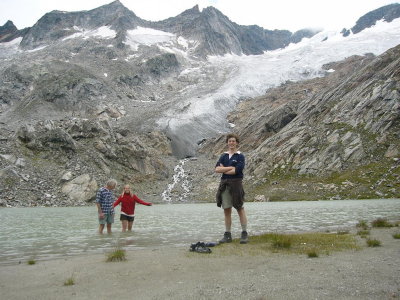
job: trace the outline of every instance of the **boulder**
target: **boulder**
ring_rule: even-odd
[[[269,201],[269,198],[266,198],[265,195],[255,195],[254,200],[254,202],[265,202]]]
[[[88,174],[83,174],[66,183],[62,187],[62,192],[69,197],[72,201],[77,202],[89,202],[95,199],[96,192],[98,188],[97,182]]]
[[[390,158],[394,158],[399,157],[400,153],[398,148],[395,146],[397,145],[391,144],[385,154],[385,157]]]

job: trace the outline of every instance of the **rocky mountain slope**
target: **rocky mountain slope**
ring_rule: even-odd
[[[347,36],[351,33],[356,34],[367,28],[375,25],[377,21],[382,20],[389,22],[399,17],[400,13],[400,5],[395,3],[379,8],[368,13],[363,16],[357,20],[356,24],[349,30],[345,29],[342,31],[345,36]]]
[[[242,150],[247,152],[248,176],[246,181],[252,198],[276,200],[367,198],[400,197],[400,45],[377,57],[369,55],[365,56],[350,57],[344,61],[325,65],[326,69],[332,69],[336,71],[324,77],[295,83],[287,83],[280,87],[270,90],[263,96],[243,102],[230,114],[229,120],[236,125],[235,130],[242,138]],[[220,153],[224,147],[223,138],[205,143],[202,151],[207,154],[210,147],[214,153]]]
[[[175,17],[157,22],[143,20],[127,9],[118,0],[90,11],[68,13],[56,11],[46,14],[32,27],[18,31],[10,21],[0,28],[0,187],[0,205],[16,206],[55,205],[84,205],[92,201],[96,190],[110,176],[122,183],[129,182],[144,199],[155,202],[183,200],[212,201],[218,179],[213,170],[216,156],[223,148],[221,133],[227,131],[226,116],[238,104],[236,108],[228,117],[238,133],[244,137],[242,144],[248,160],[247,181],[249,199],[314,199],[336,197],[394,197],[399,195],[398,138],[399,91],[398,86],[398,47],[378,57],[371,55],[349,58],[345,61],[326,65],[325,71],[311,72],[307,66],[301,68],[295,80],[314,78],[309,81],[289,82],[273,89],[279,82],[262,88],[267,94],[244,101],[245,96],[228,94],[221,97],[221,86],[229,89],[232,79],[244,69],[238,64],[221,60],[217,55],[258,54],[299,42],[305,37],[316,37],[316,32],[304,30],[294,33],[284,30],[267,30],[257,26],[242,26],[234,23],[212,6],[200,12],[197,6]],[[372,18],[378,21],[382,14],[373,14]],[[358,171],[355,180],[348,171]],[[176,180],[182,180],[184,184],[174,185]],[[391,16],[397,14],[393,5]]]

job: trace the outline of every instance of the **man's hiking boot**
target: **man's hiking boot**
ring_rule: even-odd
[[[228,243],[232,242],[232,239],[231,232],[225,232],[224,235],[224,237],[218,242],[223,243]]]
[[[248,235],[247,231],[242,231],[240,240],[240,244],[247,244],[248,242]]]

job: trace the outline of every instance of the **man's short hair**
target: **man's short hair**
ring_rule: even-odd
[[[116,186],[117,182],[115,179],[109,179],[106,184],[107,187],[111,187],[114,188]]]
[[[226,141],[227,143],[230,138],[235,138],[236,141],[239,145],[239,136],[235,134],[231,133],[226,136]]]

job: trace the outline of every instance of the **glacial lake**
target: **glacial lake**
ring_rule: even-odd
[[[137,205],[133,232],[122,233],[119,218],[119,208],[117,208],[112,234],[98,235],[97,211],[95,206],[75,207],[0,208],[1,225],[0,230],[0,264],[9,264],[26,263],[28,259],[45,260],[88,253],[105,253],[120,245],[127,250],[160,248],[165,247],[189,247],[191,243],[199,241],[216,241],[222,237],[224,230],[223,210],[212,203],[188,204],[156,204],[150,207]],[[378,199],[374,200],[348,200],[246,203],[245,207],[248,218],[248,231],[250,235],[274,232],[282,233],[312,231],[334,231],[350,229],[361,220],[371,221],[380,217],[395,220],[400,219],[400,199]],[[234,238],[239,238],[241,230],[237,213],[233,211],[232,233]]]

